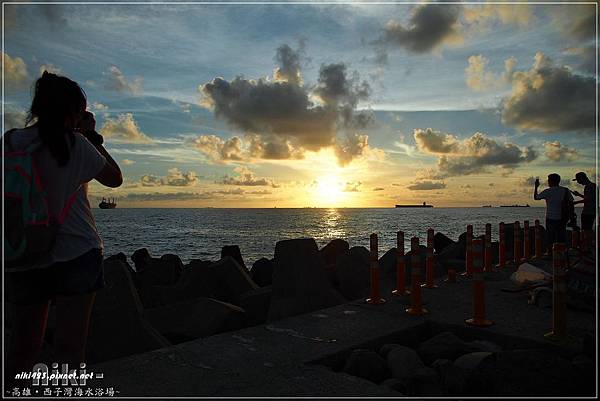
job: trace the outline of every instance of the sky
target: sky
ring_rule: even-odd
[[[571,179],[579,170],[596,177],[596,4],[401,3],[397,4],[102,4],[3,4],[3,57],[4,97],[3,131],[24,126],[35,80],[46,70],[69,77],[82,85],[106,146],[123,170],[124,185],[112,190],[92,181],[89,191],[94,203],[103,197],[116,197],[120,207],[392,207],[398,203],[423,203],[451,207],[528,203],[543,206],[532,199],[533,179],[557,172],[564,178],[562,184],[581,191]]]

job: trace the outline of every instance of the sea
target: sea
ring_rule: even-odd
[[[186,263],[192,259],[218,260],[223,245],[238,245],[246,264],[250,266],[261,257],[272,258],[277,241],[298,238],[314,238],[320,248],[333,239],[345,239],[351,246],[369,246],[369,237],[372,232],[378,234],[380,256],[388,250],[396,246],[396,231],[404,230],[406,250],[410,245],[410,237],[417,236],[422,244],[426,243],[426,231],[430,228],[443,233],[455,241],[469,223],[473,226],[475,235],[483,234],[487,223],[492,223],[492,241],[497,239],[499,222],[528,221],[533,225],[537,218],[544,225],[545,207],[474,208],[423,208],[413,209],[391,208],[313,208],[285,209],[278,208],[260,209],[230,209],[208,208],[187,209],[149,208],[94,209],[97,227],[104,242],[106,257],[123,251],[129,257],[139,248],[147,248],[152,256],[157,257],[167,253],[176,254]]]

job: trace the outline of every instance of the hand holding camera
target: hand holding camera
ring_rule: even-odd
[[[540,181],[539,178],[536,178],[535,182],[534,184],[537,189],[540,185]]]
[[[98,146],[103,144],[103,137],[95,131],[95,127],[96,123],[94,116],[91,112],[85,111],[81,119],[79,128],[79,132],[87,138],[93,145]]]

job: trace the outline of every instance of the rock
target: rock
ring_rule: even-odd
[[[418,348],[418,353],[426,364],[430,364],[437,359],[445,359],[454,360],[464,354],[477,351],[473,346],[457,337],[457,336],[450,332],[446,331],[439,334],[421,343]]]
[[[212,264],[206,268],[209,277],[212,282],[211,292],[216,299],[238,305],[240,304],[240,296],[248,291],[255,290],[259,288],[252,280],[248,274],[246,269],[240,265],[232,257],[226,257]]]
[[[112,255],[104,259],[104,261],[121,261],[127,263],[127,257],[123,252],[119,252],[119,253]]]
[[[479,351],[483,351],[490,352],[494,353],[502,351],[502,347],[497,344],[494,343],[486,340],[475,340],[468,343],[468,344]]]
[[[434,397],[438,397],[444,394],[442,386],[440,383],[438,374],[435,370],[429,367],[424,367],[415,371],[409,382],[407,395],[411,396]]]
[[[380,384],[383,386],[385,386],[394,390],[400,393],[401,393],[403,397],[407,392],[407,383],[404,381],[394,378],[389,378],[391,379],[387,379]]]
[[[388,343],[390,344],[385,344],[380,348],[379,353],[382,357],[386,358],[390,351],[398,347],[402,347],[401,345],[392,343]]]
[[[349,244],[347,241],[340,239],[335,239],[331,241],[320,250],[320,253],[324,261],[327,266],[335,266],[338,258],[340,256],[349,250]]]
[[[361,298],[369,294],[370,282],[370,272],[369,251],[364,247],[357,246],[351,248],[345,253],[337,258],[336,269],[337,280],[339,284],[339,290],[344,297],[350,300]]]
[[[451,239],[442,233],[437,231],[434,235],[434,250],[436,254],[437,254],[441,253],[444,249],[451,245],[455,244],[455,242]]]
[[[270,286],[272,283],[272,278],[274,267],[274,262],[266,258],[260,258],[254,263],[250,272],[252,280],[260,287]]]
[[[473,352],[461,356],[454,361],[454,366],[458,368],[464,372],[462,387],[462,394],[476,396],[488,396],[495,395],[494,390],[494,382],[495,354],[488,352]]]
[[[160,268],[166,273],[163,275],[164,281],[160,284],[167,285],[174,284],[179,278],[183,270],[183,264],[179,256],[172,254],[163,254],[159,260],[161,265]]]
[[[242,257],[240,249],[238,245],[227,245],[222,247],[221,252],[221,259],[223,259],[228,256],[232,258],[242,267],[247,271],[248,270],[246,266]]]
[[[402,380],[406,380],[415,375],[415,372],[419,369],[426,368],[422,361],[414,350],[408,347],[399,345],[391,349],[387,355],[387,361],[388,367],[393,377]]]
[[[230,304],[207,298],[199,298],[146,310],[145,315],[149,322],[165,337],[175,344],[223,332],[241,329],[245,326],[245,313],[243,309]]]
[[[270,303],[271,300],[272,288],[268,286],[246,292],[240,295],[240,306],[246,313],[246,324],[250,326],[262,324],[266,322]]]
[[[343,372],[369,380],[378,384],[387,378],[387,369],[385,360],[374,351],[363,349],[357,349],[352,351],[343,369]]]
[[[380,274],[382,278],[395,277],[396,273],[397,248],[392,248],[387,251],[384,254],[378,261],[380,270]]]
[[[333,288],[325,276],[324,263],[319,254],[316,242],[312,239],[300,239],[286,240],[277,242],[275,250],[275,267],[273,277],[273,289],[271,303],[268,316],[268,321],[272,321],[333,306],[346,302],[345,298]]]
[[[143,271],[147,266],[149,262],[152,258],[147,248],[142,248],[137,250],[132,254],[131,258],[134,263],[136,271],[139,272]]]
[[[97,292],[91,318],[87,346],[87,362],[94,363],[152,350],[170,345],[169,341],[150,325],[143,315],[143,308],[132,280],[130,271],[126,264],[118,260],[109,260],[104,262],[104,271],[106,286]]]

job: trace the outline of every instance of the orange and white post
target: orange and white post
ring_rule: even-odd
[[[421,274],[421,267],[419,251],[419,241],[418,237],[412,237],[411,240],[411,303],[410,307],[406,309],[406,312],[411,315],[423,315],[429,312],[423,307],[422,303],[421,282],[420,284]]]
[[[522,257],[522,248],[523,248],[521,240],[521,234],[520,223],[517,221],[515,221],[514,226],[514,243],[513,258],[513,262],[516,266],[517,265],[519,264]]]
[[[525,219],[524,224],[524,230],[523,245],[524,251],[522,259],[521,257],[521,262],[526,262],[530,260],[531,259],[530,250],[530,236],[529,221]]]
[[[404,231],[398,231],[397,233],[396,272],[396,289],[392,291],[392,294],[398,296],[404,296],[408,294],[406,289],[405,270],[405,264],[404,241]]]
[[[475,239],[473,243],[473,317],[464,321],[470,325],[485,327],[493,324],[493,322],[485,318],[485,295],[484,280],[482,268],[483,262],[483,241],[480,239]]]
[[[506,263],[506,245],[505,226],[504,222],[500,222],[499,225],[499,261],[496,267],[500,269],[505,267]]]
[[[466,230],[467,228],[466,235],[466,245],[465,243],[466,249],[465,261],[466,263],[465,274],[470,277],[472,275],[473,265],[472,245],[473,237],[473,225],[467,225]]]
[[[566,248],[565,244],[559,243],[554,243],[553,246],[553,328],[552,332],[546,334],[545,337],[552,340],[563,341],[567,339],[567,293],[566,270],[566,260],[565,258]]]
[[[452,283],[456,283],[456,270],[453,268],[447,270],[447,277],[445,280],[445,282]]]
[[[380,296],[380,275],[378,259],[378,239],[377,234],[374,233],[370,235],[370,272],[371,286],[370,297],[365,301],[370,304],[382,304],[387,301]]]
[[[427,230],[426,270],[426,283],[421,286],[425,288],[432,289],[437,288],[437,285],[435,285],[434,257],[434,230],[431,228]]]
[[[484,272],[492,272],[492,261],[493,259],[491,241],[491,224],[487,223],[485,226],[485,244],[484,267]]]
[[[539,220],[535,219],[535,228],[534,232],[535,236],[535,258],[537,259],[541,259],[542,257],[543,250],[542,249],[542,241],[541,228]]]

